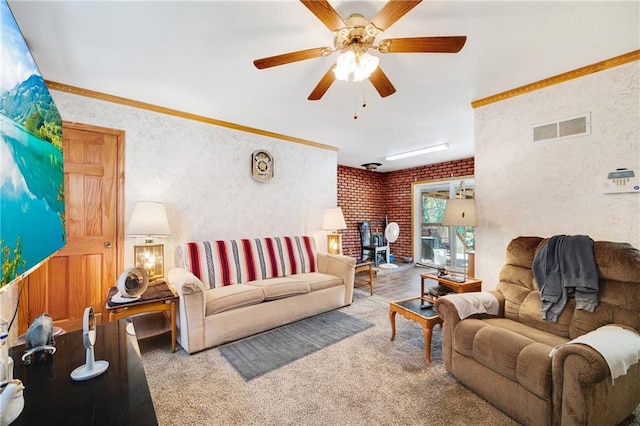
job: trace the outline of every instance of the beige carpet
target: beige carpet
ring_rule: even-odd
[[[419,325],[400,316],[396,318],[396,339],[391,343],[387,301],[357,289],[354,303],[342,311],[374,323],[373,327],[249,382],[245,381],[221,355],[217,347],[191,356],[182,350],[170,354],[168,336],[139,342],[149,385],[160,425],[430,425],[516,425],[514,421],[458,383],[445,370],[442,362],[440,327],[435,327],[432,345],[432,362],[428,366],[424,360],[423,332]]]

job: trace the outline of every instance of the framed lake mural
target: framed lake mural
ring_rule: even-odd
[[[2,56],[0,66],[0,250],[2,267],[1,288],[29,272],[65,245],[66,236],[65,230],[64,188],[61,117],[57,109],[6,1],[0,0],[0,51]]]

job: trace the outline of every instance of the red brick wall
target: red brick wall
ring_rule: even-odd
[[[373,172],[367,170],[338,165],[338,190],[337,203],[342,209],[348,229],[341,231],[343,238],[343,253],[355,257],[360,257],[360,241],[357,222],[369,219],[372,223],[377,219],[383,219],[386,212],[386,203],[384,189],[385,174]]]
[[[357,222],[363,220],[369,220],[374,221],[387,215],[389,222],[397,222],[400,228],[400,234],[398,240],[391,245],[391,252],[398,258],[411,255],[411,187],[413,182],[474,175],[474,158],[469,158],[458,160],[385,173],[373,172],[361,169],[338,165],[338,206],[342,207],[347,225],[347,230],[341,231],[343,235],[343,250],[346,255],[360,256],[360,246]]]

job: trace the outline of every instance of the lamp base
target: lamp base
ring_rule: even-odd
[[[144,245],[134,245],[134,265],[145,269],[149,276],[149,282],[164,276],[164,244],[146,244]]]
[[[327,252],[330,254],[342,254],[342,235],[337,233],[331,233],[327,235]]]
[[[470,277],[475,277],[475,252],[473,251],[468,251],[467,254],[467,275]]]

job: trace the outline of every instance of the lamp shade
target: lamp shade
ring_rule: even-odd
[[[166,213],[165,205],[161,202],[145,201],[139,201],[135,204],[133,212],[125,233],[129,236],[142,236],[169,237],[171,233],[170,230]]]
[[[330,208],[325,211],[322,227],[323,230],[337,230],[346,229],[347,227],[341,208],[340,206],[335,208]]]
[[[473,227],[477,226],[477,220],[476,199],[447,199],[445,207],[444,216],[442,224],[446,226],[456,226]]]

